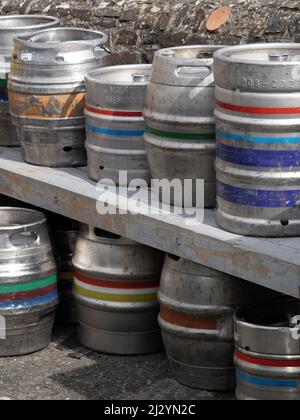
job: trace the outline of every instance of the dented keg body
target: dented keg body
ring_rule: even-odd
[[[218,149],[217,154],[218,207],[217,220],[221,227],[234,233],[251,236],[266,237],[279,237],[300,236],[300,218],[299,214],[300,196],[300,111],[299,106],[300,92],[299,69],[300,61],[299,54],[300,50],[297,44],[263,44],[228,48],[216,53],[214,66],[216,85],[216,118]]]
[[[214,113],[215,99],[215,89],[213,71],[213,54],[220,47],[212,46],[187,46],[158,51],[155,55],[152,72],[146,98],[144,116],[146,123],[145,139],[147,155],[153,180],[179,180],[183,188],[174,194],[156,189],[162,202],[180,207],[190,208],[194,206],[203,207],[203,187],[200,181],[204,180],[204,206],[210,208],[216,205],[216,178],[214,166],[216,150]],[[185,180],[191,183],[191,189],[183,185]]]
[[[143,137],[145,130],[145,125],[143,117],[143,112],[146,92],[151,70],[151,65],[125,65],[105,68],[88,74],[86,78],[87,93],[86,108],[86,125],[87,137],[86,146],[88,157],[88,168],[91,179],[98,181],[112,180],[116,186],[128,186],[132,180],[142,180],[146,184],[150,184],[151,177],[146,155]],[[120,171],[127,172],[124,180],[120,178]]]
[[[59,167],[73,167],[86,165],[84,108],[85,104],[85,85],[84,80],[85,74],[92,70],[105,65],[108,53],[102,48],[108,37],[103,33],[73,28],[59,28],[40,32],[33,35],[16,38],[14,42],[14,51],[11,72],[9,79],[9,91],[10,111],[13,122],[17,129],[18,137],[21,144],[24,158],[26,162],[40,166]]]
[[[300,400],[300,354],[299,323],[300,303],[295,300],[285,299],[271,304],[258,305],[240,309],[235,315],[235,328],[236,350],[235,360],[237,371],[237,399],[242,400],[260,400],[265,401]]]
[[[79,337],[81,344],[100,353],[128,355],[153,353],[162,349],[161,334],[158,323],[159,305],[157,296],[163,259],[162,254],[158,251],[106,232],[87,226],[82,226],[77,243],[73,262],[75,270],[74,281],[74,293],[79,319]]]
[[[0,16],[0,146],[11,147],[19,146],[16,130],[11,121],[9,111],[8,94],[7,85],[13,47],[13,38],[16,36],[20,36],[42,30],[47,28],[59,26],[59,19],[54,17],[33,15],[10,15],[6,16]]]
[[[234,329],[233,316],[236,308],[246,304],[272,298],[274,293],[262,288],[192,262],[172,256],[167,256],[162,274],[159,298],[161,307],[160,318],[163,339],[169,360],[176,379],[181,383],[192,388],[207,390],[230,390],[235,388],[234,350]]]
[[[0,212],[1,225],[0,230],[0,331],[2,336],[0,342],[0,357],[24,355],[38,351],[48,346],[51,340],[53,323],[58,300],[56,267],[53,256],[47,228],[46,220],[43,214],[32,210],[17,208],[9,208],[1,207]]]

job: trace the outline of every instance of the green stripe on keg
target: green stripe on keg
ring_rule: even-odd
[[[36,280],[28,283],[16,284],[4,285],[0,285],[0,294],[11,293],[16,293],[36,290],[51,286],[57,282],[57,276],[58,275],[54,274],[52,276],[45,279]]]
[[[5,79],[0,79],[0,88],[7,88],[7,80]]]
[[[146,133],[154,135],[159,137],[175,139],[198,140],[215,140],[215,132],[207,133],[182,133],[165,131],[154,129],[148,127],[146,130]]]

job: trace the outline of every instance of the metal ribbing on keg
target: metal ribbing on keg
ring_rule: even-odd
[[[87,347],[100,352],[114,354],[143,354],[157,351],[162,348],[161,335],[157,320],[159,306],[157,298],[162,262],[162,254],[158,251],[91,227],[82,226],[78,240],[73,261],[75,269],[74,280],[74,296],[79,316],[79,336],[81,343]]]
[[[84,146],[85,138],[85,120],[84,116],[85,96],[85,90],[84,77],[86,73],[102,66],[106,65],[108,54],[102,47],[107,40],[107,36],[100,32],[71,28],[61,28],[43,31],[33,35],[16,38],[14,42],[14,51],[11,74],[9,80],[9,90],[10,112],[18,133],[22,148],[25,161],[37,165],[55,167],[84,166],[86,162],[86,154]]]
[[[300,81],[297,77],[297,69],[300,65],[297,61],[298,47],[292,44],[269,44],[265,45],[229,48],[215,54],[216,100],[217,163],[218,210],[217,217],[218,222],[224,229],[240,234],[271,237],[282,236],[297,236],[300,231],[299,211],[300,197],[300,156],[298,148],[300,141],[299,131],[300,121],[299,97],[300,93]]]
[[[179,179],[183,185],[184,180],[192,180],[193,191],[189,193],[186,188],[171,198],[160,196],[161,200],[169,204],[179,207],[188,207],[199,206],[203,204],[202,196],[197,198],[196,187],[196,180],[205,180],[205,207],[215,207],[216,199],[216,188],[214,164],[215,158],[215,128],[213,112],[215,103],[215,92],[213,72],[213,53],[220,47],[212,46],[188,46],[162,50],[156,53],[154,60],[152,73],[147,93],[144,114],[146,125],[145,142],[152,178],[161,180],[166,179],[171,181]]]
[[[33,15],[19,16],[21,15],[13,16],[0,16],[0,146],[19,146],[19,144],[16,131],[11,121],[9,113],[7,81],[10,69],[10,65],[13,46],[13,37],[35,32],[38,30],[42,30],[47,28],[59,26],[59,19],[54,17]]]
[[[0,241],[0,314],[5,324],[6,339],[1,341],[0,356],[14,356],[31,353],[42,349],[50,344],[55,310],[58,302],[56,269],[47,230],[45,217],[40,212],[18,208],[7,208],[1,207],[0,212],[1,218]]]
[[[131,65],[110,67],[93,72],[87,75],[86,79],[87,91],[86,122],[87,136],[86,147],[88,155],[89,176],[96,181],[112,180],[117,185],[127,186],[131,181],[139,179],[149,184],[151,176],[147,161],[143,137],[145,130],[145,124],[143,118],[143,112],[145,97],[151,69],[151,65]],[[119,176],[120,171],[127,171],[127,180],[124,185]]]
[[[285,299],[262,306],[254,306],[240,309],[235,316],[235,325],[236,347],[235,361],[237,370],[237,397],[241,400],[300,400],[300,348],[298,320],[299,320],[299,301]],[[290,322],[293,318],[297,319],[296,323]]]

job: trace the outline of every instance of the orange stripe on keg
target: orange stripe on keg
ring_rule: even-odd
[[[162,319],[171,324],[176,325],[182,327],[195,329],[206,330],[218,330],[218,318],[198,316],[180,313],[176,311],[170,309],[163,306],[161,306],[160,313]]]
[[[80,117],[84,117],[85,96],[85,92],[50,95],[33,95],[10,91],[9,94],[10,112],[15,116],[23,118],[26,117],[46,119],[50,119]]]
[[[129,111],[125,111],[115,110],[105,109],[95,108],[88,105],[86,105],[86,110],[89,112],[101,115],[108,116],[127,117],[143,117],[143,112]]]

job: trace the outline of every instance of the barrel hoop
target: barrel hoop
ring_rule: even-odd
[[[238,351],[236,351],[236,355],[237,359],[241,360],[254,365],[264,366],[271,367],[286,367],[291,368],[296,367],[300,367],[300,360],[278,360],[266,359],[258,358],[246,355]]]
[[[230,146],[224,144],[219,142],[217,148],[217,157],[223,161],[238,165],[242,165],[254,167],[275,168],[300,168],[300,150],[262,150]]]
[[[165,131],[155,129],[147,127],[146,132],[148,134],[164,138],[190,140],[215,140],[215,132],[207,133],[184,133]]]
[[[217,106],[224,109],[236,112],[243,113],[258,115],[293,115],[300,114],[300,107],[286,108],[261,107],[254,107],[234,105],[217,100],[216,103]]]
[[[85,96],[85,92],[63,94],[43,95],[36,95],[9,91],[10,112],[15,116],[25,118],[55,119],[79,117],[84,117]]]
[[[158,286],[159,284],[157,281],[153,282],[140,282],[136,283],[133,289],[133,282],[117,282],[107,281],[100,279],[99,280],[88,278],[77,273],[75,273],[74,280],[74,290],[77,294],[88,298],[92,298],[98,300],[121,302],[140,302],[157,301]]]
[[[86,111],[96,114],[101,115],[107,116],[124,117],[136,117],[140,118],[144,116],[142,111],[136,112],[138,111],[127,111],[115,110],[105,109],[95,108],[88,105],[86,105]]]
[[[58,293],[56,289],[55,292],[50,293],[44,296],[18,301],[0,302],[0,309],[14,309],[24,308],[41,305],[49,303],[58,299]]]
[[[44,279],[39,279],[32,281],[24,283],[12,284],[1,284],[0,287],[0,300],[2,296],[4,294],[12,294],[31,291],[36,291],[36,290],[45,288],[56,284],[57,282],[57,276],[58,275],[54,274],[49,277]]]
[[[269,190],[263,190],[246,188],[242,188],[226,184],[219,181],[217,183],[217,193],[218,197],[228,202],[241,205],[263,208],[292,208],[297,207],[297,204],[300,200],[300,190],[283,190],[279,191]]]
[[[271,379],[267,378],[257,377],[244,373],[239,370],[237,370],[237,380],[249,383],[249,384],[258,386],[274,388],[293,388],[295,389],[300,387],[300,381],[288,380]]]
[[[159,279],[133,282],[127,281],[122,282],[118,281],[112,280],[97,279],[89,277],[80,273],[76,272],[74,275],[75,279],[87,284],[88,285],[105,288],[116,289],[122,289],[126,290],[129,289],[136,290],[151,289],[153,288],[158,290],[160,281]]]
[[[217,136],[224,139],[232,141],[236,141],[249,142],[260,144],[282,144],[283,146],[287,144],[299,144],[300,142],[300,136],[290,137],[289,136],[283,137],[264,137],[248,135],[236,134],[225,132],[221,130],[217,129],[216,132]]]
[[[218,331],[218,319],[211,317],[205,317],[201,315],[193,315],[181,313],[171,309],[165,307],[165,306],[161,305],[160,315],[163,320],[173,325],[176,325],[181,327],[202,330],[211,330]]]
[[[91,131],[93,133],[97,134],[108,135],[124,137],[142,137],[144,134],[144,130],[119,130],[121,129],[116,130],[107,128],[102,128],[87,124],[86,127],[87,131]]]

